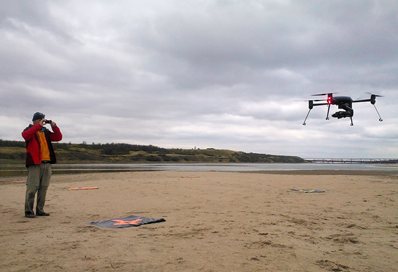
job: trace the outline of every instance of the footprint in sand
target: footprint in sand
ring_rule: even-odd
[[[351,233],[346,233],[344,234],[333,234],[326,237],[325,239],[334,241],[335,242],[345,244],[350,243],[355,244],[359,243],[359,241],[355,235]]]
[[[318,260],[316,263],[318,266],[328,271],[339,272],[347,272],[349,271],[349,267],[329,260]]]
[[[82,227],[78,227],[76,228],[78,233],[96,232],[100,230],[99,229],[93,226],[86,226]]]
[[[16,223],[27,223],[32,221],[30,220],[19,220],[21,221],[16,221]]]

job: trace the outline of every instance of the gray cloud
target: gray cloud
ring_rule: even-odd
[[[397,157],[398,151],[396,124],[398,120],[396,106],[398,99],[397,87],[398,57],[396,53],[398,42],[398,3],[394,1],[269,1],[253,0],[165,1],[149,0],[144,3],[139,1],[64,1],[3,1],[0,11],[0,123],[0,138],[18,140],[22,129],[36,110],[46,112],[48,117],[58,121],[65,134],[65,142],[123,142],[180,147],[215,147],[257,152],[298,155],[308,157],[336,156],[341,157]],[[355,108],[354,127],[349,127],[349,120],[324,120],[327,108],[314,108],[306,127],[301,125],[307,111],[306,99],[312,93],[338,91],[340,95],[350,95],[354,98],[369,96],[364,92],[377,92],[386,96],[376,101],[385,121],[379,124],[375,109],[369,104],[357,104]]]

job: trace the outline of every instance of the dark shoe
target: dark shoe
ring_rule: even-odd
[[[37,211],[36,216],[48,216],[51,214],[44,212],[38,212]]]
[[[30,218],[35,218],[36,217],[35,214],[31,213],[25,213],[25,217]]]

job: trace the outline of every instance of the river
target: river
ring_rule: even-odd
[[[250,172],[273,171],[280,171],[284,172],[293,171],[315,171],[319,170],[336,171],[373,171],[388,172],[393,175],[398,175],[398,164],[334,164],[312,163],[301,163],[297,164],[293,163],[158,163],[143,163],[139,164],[57,164],[53,165],[53,173],[74,173],[97,172],[141,171],[208,171],[231,172]],[[10,164],[0,166],[0,176],[16,176],[26,174],[26,168],[22,165],[14,165]]]

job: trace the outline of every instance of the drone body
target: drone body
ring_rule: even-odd
[[[326,120],[329,120],[330,105],[337,105],[340,110],[331,115],[332,117],[340,119],[349,117],[351,121],[351,126],[353,126],[353,122],[352,117],[353,119],[354,112],[352,104],[355,103],[366,102],[370,102],[374,106],[377,113],[379,117],[379,122],[383,121],[375,105],[376,101],[376,97],[382,97],[379,95],[371,94],[369,99],[354,100],[348,96],[333,96],[333,93],[324,93],[320,94],[316,94],[312,96],[327,96],[327,98],[323,99],[309,100],[308,103],[309,110],[305,119],[303,125],[306,125],[306,121],[308,117],[310,112],[314,106],[328,106]]]

